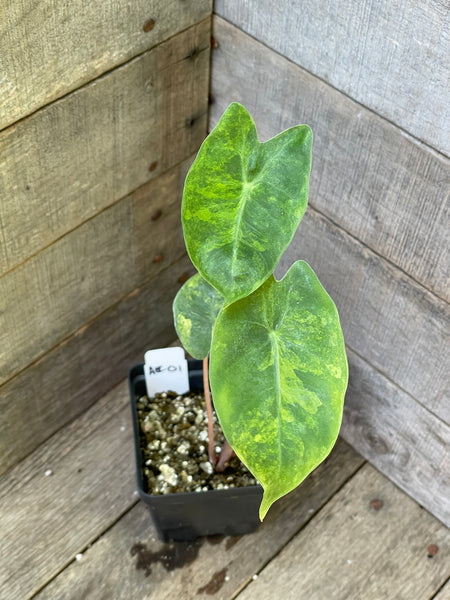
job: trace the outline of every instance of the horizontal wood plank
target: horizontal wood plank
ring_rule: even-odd
[[[273,1],[269,0],[251,0],[244,2],[229,2],[217,0],[214,7],[216,12],[274,50],[409,132],[444,153],[450,155],[450,92],[448,64],[448,42],[450,35],[450,23],[447,3],[437,0],[402,0],[396,3],[347,0],[338,3]],[[282,89],[279,94],[280,107],[284,106],[288,90]],[[262,73],[264,77],[272,77],[272,71],[267,65]],[[252,70],[249,84],[258,72],[248,64]],[[255,95],[265,99],[259,90]]]
[[[164,43],[16,124],[0,133],[0,191],[1,205],[0,228],[0,275],[8,272],[61,237],[138,187],[190,156],[200,145],[206,133],[209,75],[210,21],[209,18]],[[175,4],[184,4],[179,0]]]
[[[184,274],[193,274],[194,269],[186,256],[173,263],[146,284],[134,290],[118,303],[69,337],[0,388],[0,475],[35,449],[55,432],[90,406],[113,386],[123,379],[132,365],[143,361],[145,350],[166,346],[175,336],[173,324],[171,304],[181,284],[179,280]],[[23,435],[24,419],[26,423],[27,435]]]
[[[0,587],[4,600],[27,600],[73,559],[80,550],[92,542],[136,502],[133,460],[132,428],[126,382],[123,382],[81,417],[48,441],[37,453],[19,465],[0,480],[0,528],[2,540],[2,551],[0,559]],[[27,435],[25,423],[22,435]],[[51,475],[44,474],[51,469]]]
[[[88,322],[143,284],[185,254],[179,211],[185,165],[179,165],[102,212],[13,271],[0,278],[0,383],[5,382]],[[161,211],[161,218],[153,218]]]
[[[398,388],[353,352],[348,350],[350,369],[349,386],[346,397],[341,435],[368,460],[417,501],[450,528],[450,426],[436,417],[410,396]]]
[[[295,260],[304,259],[311,265],[338,308],[346,342],[350,348],[446,423],[450,423],[450,407],[448,401],[448,389],[450,368],[449,317],[449,306],[356,240],[321,214],[309,208],[290,246],[281,260],[279,274],[283,273]]]
[[[340,439],[328,461],[316,470],[296,491],[274,505],[264,523],[256,533],[241,537],[224,537],[202,538],[192,543],[162,544],[157,538],[147,510],[141,503],[134,508],[97,542],[84,553],[81,560],[73,563],[36,597],[40,600],[74,600],[80,597],[87,597],[95,591],[96,598],[126,599],[132,597],[150,596],[153,600],[172,598],[231,598],[245,583],[248,579],[273,557],[293,534],[316,514],[319,509],[335,492],[362,465],[362,459]],[[98,573],[108,571],[111,576],[99,578]],[[171,562],[173,567],[163,567]],[[209,582],[215,579],[215,586]]]
[[[134,0],[133,4],[120,0],[93,0],[87,3],[82,0],[73,0],[68,6],[54,0],[36,3],[32,0],[23,0],[19,2],[5,2],[0,9],[0,94],[2,101],[0,108],[0,130],[28,114],[147,50],[207,17],[212,11],[211,0],[154,0],[150,3],[144,0]]]
[[[450,531],[419,506],[369,465],[365,465],[306,528],[297,535],[282,551],[237,598],[241,600],[271,600],[275,598],[295,598],[299,600],[347,600],[352,597],[367,600],[422,600],[429,597],[449,576]],[[428,545],[438,545],[439,551],[431,560],[428,556]]]
[[[310,203],[378,253],[394,263],[443,299],[450,300],[450,279],[449,242],[450,204],[448,200],[450,184],[450,161],[416,143],[386,121],[216,16],[214,20],[214,34],[219,46],[213,53],[212,70],[212,93],[215,101],[211,108],[211,126],[215,124],[230,101],[241,101],[255,118],[258,130],[263,141],[283,130],[300,122],[308,123],[313,129],[313,165],[310,184]]]

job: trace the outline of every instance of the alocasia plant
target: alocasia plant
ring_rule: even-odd
[[[273,502],[296,487],[328,455],[336,440],[340,426],[348,373],[344,342],[336,308],[309,265],[301,260],[293,264],[283,279],[277,282],[272,273],[293,236],[306,209],[311,161],[312,133],[307,125],[298,125],[263,143],[258,142],[255,124],[246,109],[238,103],[232,103],[204,142],[186,178],[182,207],[182,222],[187,251],[198,273],[184,284],[174,300],[174,316],[177,332],[186,350],[195,358],[204,359],[210,354],[210,383],[216,412],[225,436],[234,451],[263,486],[264,492],[259,514],[262,520]]]

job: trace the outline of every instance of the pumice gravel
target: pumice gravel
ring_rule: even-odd
[[[254,477],[235,455],[223,473],[216,473],[208,457],[208,441],[207,418],[203,393],[189,392],[183,395],[179,395],[173,392],[164,392],[153,397],[141,396],[137,402],[137,410],[140,433],[140,444],[144,478],[144,488],[147,493],[156,495],[172,493],[188,492],[249,486],[257,483]],[[217,419],[214,414],[214,438],[219,450],[225,440]]]

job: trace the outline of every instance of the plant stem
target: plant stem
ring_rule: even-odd
[[[222,448],[218,459],[215,468],[216,472],[220,473],[224,471],[228,465],[229,460],[235,455],[233,450],[226,439]]]
[[[208,449],[209,459],[212,465],[215,467],[217,461],[215,451],[214,437],[213,424],[213,420],[212,403],[209,382],[208,360],[208,356],[203,359],[203,378],[205,399],[207,415],[208,425]]]

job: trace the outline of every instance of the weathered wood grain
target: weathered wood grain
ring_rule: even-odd
[[[80,448],[86,440],[97,435],[97,430],[102,431],[105,423],[111,419],[116,419],[124,410],[129,402],[127,398],[127,381],[123,378],[120,383],[112,389],[87,410],[45,442],[39,445],[31,456],[20,462],[0,478],[0,499],[5,507],[8,503],[8,499],[12,498],[14,493],[20,494],[28,487],[33,487],[35,482],[42,477],[42,469],[46,470],[55,466],[55,462],[69,461],[74,452],[81,452]],[[55,483],[54,490],[58,487]],[[24,528],[26,524],[24,520]]]
[[[135,503],[132,432],[126,382],[115,388],[89,411],[47,442],[39,451],[3,477],[0,483],[0,528],[2,540],[2,551],[0,559],[0,586],[3,598],[24,600],[30,597],[65,565],[75,558],[76,554],[94,540]],[[49,477],[44,474],[48,468],[53,472]],[[26,423],[22,432],[26,435]]]
[[[279,273],[284,272],[291,263],[298,259],[307,260],[338,307],[346,342],[349,347],[445,422],[450,424],[450,409],[448,398],[450,363],[450,353],[449,306],[385,260],[381,258],[322,215],[309,208],[290,246],[281,260]]]
[[[0,383],[5,382],[78,329],[163,270],[185,254],[178,206],[180,202],[185,166],[181,165],[174,168],[149,183],[141,189],[110,207],[0,279]],[[163,215],[157,219],[152,218],[161,210]]]
[[[449,467],[444,458],[450,415],[449,389],[450,355],[448,339],[449,307],[437,295],[449,300],[450,265],[448,247],[449,211],[447,201],[450,177],[449,162],[405,136],[395,127],[219,18],[215,18],[214,34],[219,46],[213,53],[211,125],[215,123],[230,100],[242,101],[254,116],[263,140],[298,122],[311,123],[314,133],[313,164],[310,199],[313,210],[309,210],[283,262],[283,270],[296,259],[307,259],[339,306],[347,344],[376,368],[362,370],[357,355],[353,366],[353,387],[348,414],[358,424],[344,426],[348,439],[387,474],[443,520],[448,520],[447,488]],[[387,261],[384,257],[411,275],[412,279]],[[436,473],[440,466],[448,475]]]
[[[7,272],[138,187],[189,156],[199,147],[206,133],[209,74],[210,19],[209,18],[173,38],[14,125],[0,133],[0,274]]]
[[[193,274],[194,270],[188,258],[183,257],[161,272],[148,283],[134,290],[122,300],[69,337],[0,388],[0,474],[30,453],[55,432],[85,410],[126,376],[131,365],[142,362],[146,350],[167,345],[175,336],[172,315],[172,301],[181,284],[179,280],[184,273]],[[27,435],[23,436],[23,423],[25,419]]]
[[[245,2],[228,2],[216,0],[215,11],[272,49],[291,60],[422,140],[444,153],[450,154],[450,80],[448,66],[448,54],[450,31],[448,4],[441,0],[404,0],[395,3],[346,0],[335,3],[323,3],[310,0],[299,2],[264,0],[252,0]],[[285,104],[284,90],[280,90],[280,106]],[[269,77],[270,70],[266,67],[264,76]],[[248,80],[253,80],[256,70]]]
[[[449,572],[450,531],[422,509],[371,466],[366,464],[305,529],[301,531],[265,569],[237,597],[241,600],[288,598],[311,600],[346,600],[350,598],[370,600],[421,600],[428,598],[447,579]],[[439,546],[439,552],[430,560],[427,548],[432,544]],[[382,505],[377,511],[372,504],[375,499],[381,501]]]
[[[346,397],[341,435],[368,460],[417,501],[450,528],[450,426],[437,418],[411,397],[385,378],[353,352],[348,350],[350,370],[349,386]]]
[[[2,2],[0,9],[0,94],[2,101],[0,108],[0,130],[33,111],[71,91],[204,19],[212,12],[211,0],[154,0],[150,3],[144,0],[136,0],[132,3],[121,0],[94,0],[87,3],[82,0],[73,0],[68,6],[54,0],[37,3],[32,0]],[[150,19],[154,20],[154,26],[150,29]]]
[[[450,600],[450,580],[436,595],[432,597],[432,600]]]
[[[81,560],[72,564],[36,597],[40,600],[49,599],[68,600],[95,594],[96,599],[108,599],[123,600],[133,597],[148,597],[154,599],[181,598],[231,598],[253,574],[271,559],[294,533],[314,516],[320,508],[359,467],[363,460],[340,439],[328,461],[323,465],[294,492],[273,507],[264,523],[256,533],[238,538],[204,538],[190,544],[182,543],[166,545],[155,539],[155,532],[146,508],[141,504],[134,508],[97,542],[84,553]],[[201,592],[215,576],[216,584]],[[99,578],[98,574],[106,570],[111,576]]]
[[[228,103],[235,100],[243,103],[254,116],[262,141],[299,122],[309,123],[313,130],[313,164],[310,186],[310,203],[377,252],[394,263],[443,299],[450,300],[450,249],[449,245],[450,207],[448,200],[450,185],[450,162],[407,137],[397,128],[283,57],[270,50],[233,26],[216,17],[214,21],[214,35],[220,46],[213,52],[212,71],[212,93],[215,101],[211,108],[211,126],[215,124]],[[236,10],[230,3],[229,12]]]

